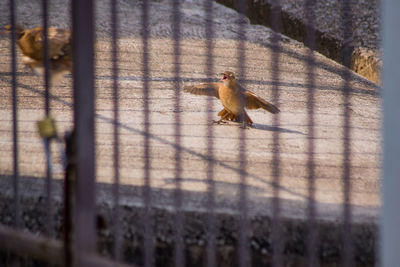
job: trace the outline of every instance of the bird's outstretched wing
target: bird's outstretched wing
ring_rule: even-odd
[[[246,108],[249,109],[257,109],[261,108],[266,110],[274,114],[279,113],[280,111],[277,107],[258,96],[254,93],[246,90],[244,93],[246,102]]]
[[[37,27],[30,29],[26,29],[16,24],[16,32],[18,35],[18,43],[21,50],[24,55],[34,60],[43,61],[43,48],[44,44],[43,27]],[[47,32],[48,42],[48,55],[50,59],[56,60],[61,57],[66,55],[70,56],[72,53],[72,48],[71,31],[69,30],[50,27]],[[9,33],[11,30],[11,26],[8,25],[4,27]]]
[[[69,30],[54,28],[48,28],[48,46],[49,50],[48,51],[49,58],[53,59],[57,59],[61,57],[71,53],[72,49],[71,35],[71,31]],[[34,35],[34,46],[37,51],[37,55],[43,58],[43,52],[42,54],[44,43],[44,39],[42,26],[31,30],[30,34]]]
[[[192,94],[199,95],[204,95],[213,96],[217,98],[219,98],[219,92],[218,90],[220,86],[220,83],[202,83],[198,84],[189,86],[184,86],[184,91]]]
[[[15,31],[18,37],[23,34],[25,29],[21,26],[17,24],[15,26]],[[5,32],[11,33],[12,27],[12,25],[8,25],[4,26],[4,29],[7,31]]]

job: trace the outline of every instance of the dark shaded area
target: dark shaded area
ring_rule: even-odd
[[[315,50],[328,57],[342,64],[342,53],[344,45],[341,41],[329,36],[325,33],[315,29]],[[307,26],[304,22],[294,17],[290,14],[281,9],[281,33],[291,38],[301,42],[307,44],[306,40]],[[247,1],[246,13],[252,24],[260,24],[271,28],[271,4],[266,1]],[[217,2],[234,9],[238,10],[233,0],[217,0]]]
[[[140,194],[142,187],[120,185],[121,198],[129,196],[130,202],[120,205],[121,247],[123,251],[123,260],[141,265],[144,253],[143,243],[145,222],[143,218],[145,210]],[[185,222],[183,230],[184,253],[187,266],[203,266],[206,260],[207,232],[208,213],[200,209],[190,210],[186,207],[183,213]],[[32,177],[21,177],[21,187],[30,188],[29,192],[22,192],[21,201],[21,228],[36,233],[45,233],[47,228],[46,219],[46,202],[42,190],[45,180]],[[166,203],[165,208],[152,208],[151,212],[153,220],[151,226],[154,233],[155,258],[156,266],[174,266],[174,241],[175,213],[168,208],[174,203]],[[214,216],[218,226],[216,239],[217,255],[217,266],[237,266],[237,247],[239,223],[239,215],[235,213],[229,213],[217,211]],[[282,228],[285,242],[283,246],[283,257],[285,266],[306,266],[306,248],[308,224],[306,220],[281,218]],[[253,266],[271,266],[271,232],[272,220],[269,215],[249,216],[249,232],[250,256]],[[342,224],[332,221],[316,220],[316,230],[318,238],[316,242],[316,250],[317,256],[322,266],[340,266],[340,255],[342,250],[340,233]],[[355,266],[374,266],[378,239],[378,227],[372,223],[359,223],[353,222],[351,226],[351,237],[355,260]],[[106,222],[106,227],[98,231],[98,249],[104,256],[111,256],[113,252],[114,236],[112,228],[113,216],[113,206],[107,197],[113,189],[113,184],[97,184],[99,200],[97,209]],[[0,196],[0,223],[11,226],[13,222],[12,195],[2,192]],[[63,206],[59,199],[53,199],[54,221],[54,231],[56,238],[61,239],[63,226],[62,220]],[[151,192],[153,200],[162,195],[174,195],[174,189],[153,189]],[[57,179],[52,182],[54,195],[58,197],[62,193],[63,183]],[[0,255],[0,265],[5,266],[10,260],[11,255],[3,251]],[[182,190],[182,194],[197,194],[196,199],[205,199],[207,193]],[[6,181],[11,181],[11,176],[1,175],[2,191],[6,191]],[[27,257],[24,261],[25,266],[41,266]]]

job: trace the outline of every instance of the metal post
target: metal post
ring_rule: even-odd
[[[65,142],[66,160],[66,164],[64,180],[64,204],[63,227],[63,240],[64,262],[64,266],[71,266],[72,262],[71,231],[72,233],[72,215],[73,188],[73,184],[76,180],[76,164],[75,160],[76,156],[76,146],[75,142],[76,140],[74,131],[71,133],[67,133],[64,138]]]
[[[211,267],[217,266],[217,239],[218,231],[217,221],[215,213],[216,199],[216,188],[214,178],[215,178],[214,161],[214,127],[209,124],[207,128],[206,137],[207,135],[207,155],[208,159],[207,164],[207,193],[206,208],[208,212],[207,217],[207,231],[206,266]],[[207,79],[215,78],[214,67],[214,47],[213,42],[214,34],[214,30],[212,22],[214,18],[213,7],[213,0],[205,0],[203,5],[206,16],[206,23],[205,27],[206,41],[207,57],[205,69]],[[213,100],[208,97],[207,104],[207,121],[211,121],[213,118]]]
[[[238,191],[238,206],[239,216],[238,239],[237,244],[238,248],[238,266],[243,267],[251,265],[249,240],[250,232],[248,210],[248,200],[247,185],[248,181],[246,167],[247,169],[246,140],[246,131],[244,128],[239,131],[239,153],[238,157],[239,165],[239,177],[240,181]],[[245,45],[246,39],[246,31],[245,24],[237,20],[238,24],[236,26],[238,30],[237,36],[238,42],[236,48],[237,52],[236,52],[238,60],[237,65],[237,77],[245,78],[246,68],[246,49]],[[247,15],[247,11],[246,2],[242,0],[237,0],[233,2],[235,6],[240,14]]]
[[[96,237],[95,216],[95,158],[94,111],[95,105],[94,82],[94,25],[93,21],[94,7],[92,0],[83,1],[73,0],[72,5],[73,63],[74,107],[74,120],[76,139],[76,187],[74,191],[76,193],[74,217],[74,262],[75,266],[83,266],[82,257],[83,253],[90,253],[95,252]]]
[[[11,15],[10,19],[11,29],[11,55],[12,61],[11,65],[12,73],[12,79],[11,83],[12,89],[12,111],[13,123],[12,127],[13,137],[13,176],[14,212],[14,223],[15,227],[20,227],[20,218],[19,214],[20,210],[19,187],[19,166],[18,161],[19,157],[18,150],[18,120],[17,107],[18,103],[17,98],[18,97],[17,90],[17,84],[16,65],[17,67],[16,58],[16,33],[15,29],[16,25],[16,15],[15,4],[13,0],[10,0],[10,11]]]
[[[49,53],[48,32],[48,0],[42,0],[43,34],[43,53],[44,75],[44,81],[45,89],[44,93],[45,107],[45,116],[49,118],[50,112],[50,73],[49,69],[50,65]],[[46,197],[47,226],[46,232],[48,236],[52,235],[54,231],[54,227],[52,205],[51,196],[52,198],[52,175],[50,145],[50,138],[44,136],[43,141],[46,160],[46,186],[45,184]]]
[[[144,131],[145,133],[143,142],[144,150],[144,179],[143,198],[145,207],[143,219],[144,221],[144,262],[143,266],[146,267],[154,266],[154,246],[153,237],[154,233],[153,228],[153,220],[151,210],[152,210],[151,185],[151,169],[150,146],[150,122],[151,122],[149,106],[150,85],[149,81],[150,73],[150,60],[149,55],[150,49],[149,40],[149,14],[150,12],[149,1],[143,1],[142,8],[142,44],[143,48],[142,57],[142,67],[143,83],[142,87],[143,93],[143,103]]]
[[[397,31],[400,27],[400,18],[398,14],[400,7],[400,2],[396,0],[388,0],[382,1],[383,39],[383,47],[384,53],[383,60],[384,64],[383,73],[383,154],[383,210],[381,220],[381,239],[382,237],[381,255],[382,267],[398,266],[400,259],[400,232],[398,228],[400,224],[400,210],[399,206],[400,200],[400,196],[399,192],[400,186],[400,144],[399,140],[400,132],[400,92],[399,88],[400,80],[400,70],[399,66],[400,58],[400,53],[399,49],[400,37]]]
[[[352,11],[350,1],[346,0],[342,0],[341,4],[342,4],[341,12],[343,33],[342,34],[343,43],[342,52],[342,63],[345,67],[342,72],[343,81],[342,85],[343,121],[343,132],[342,143],[343,147],[342,170],[343,190],[342,237],[341,266],[346,267],[354,266],[354,260],[351,229],[352,217],[351,195],[352,193],[352,186],[351,182],[352,168],[351,164],[352,156],[351,140],[352,136],[351,125],[351,86],[351,72],[350,68],[351,62],[351,57],[353,49],[351,41],[352,39]]]
[[[120,222],[120,211],[119,207],[120,197],[120,191],[119,156],[119,98],[118,75],[119,70],[118,65],[118,26],[119,22],[118,17],[118,4],[117,0],[112,0],[111,5],[111,16],[112,38],[112,67],[113,89],[113,110],[114,124],[113,135],[114,143],[113,150],[114,178],[113,191],[114,209],[113,218],[114,227],[113,225],[114,239],[114,247],[113,251],[114,257],[118,261],[122,259],[122,248],[121,244],[122,238],[122,234]]]
[[[184,241],[183,243],[184,229],[184,219],[182,207],[183,203],[182,182],[182,172],[181,149],[180,150],[181,142],[181,128],[180,105],[181,101],[180,96],[179,84],[180,74],[180,39],[181,29],[180,0],[173,0],[172,7],[173,16],[172,23],[172,33],[174,42],[173,46],[174,52],[173,66],[174,80],[174,85],[175,91],[174,95],[175,99],[174,103],[175,107],[175,127],[174,131],[175,135],[175,142],[176,146],[174,160],[175,158],[175,185],[174,202],[176,214],[175,223],[176,228],[174,234],[175,241],[174,252],[174,265],[180,267],[185,266]]]
[[[307,266],[313,267],[314,266],[319,266],[317,254],[316,205],[315,201],[316,187],[315,158],[314,159],[315,149],[315,120],[314,116],[315,112],[315,68],[316,62],[314,54],[316,44],[314,27],[315,23],[315,14],[314,10],[315,4],[315,0],[305,0],[305,10],[307,23],[306,34],[306,46],[310,48],[308,52],[306,61],[307,65],[306,69],[307,71],[307,100],[308,112],[307,116],[308,132],[308,152],[307,166],[308,178],[307,176],[308,184],[308,193],[307,224],[308,224],[306,245],[307,251],[306,258],[307,256]]]
[[[271,171],[272,173],[274,188],[273,188],[272,211],[272,231],[271,235],[272,243],[272,265],[278,267],[283,266],[283,256],[284,244],[282,220],[280,196],[280,192],[279,188],[281,180],[280,165],[280,136],[278,131],[274,131],[273,136],[274,151],[272,161],[273,166]],[[282,26],[281,17],[281,9],[280,0],[273,0],[271,4],[271,28],[274,32],[271,39],[272,45],[271,68],[272,68],[271,75],[272,83],[273,81],[272,94],[273,102],[278,104],[279,102],[280,59],[281,48],[280,45],[280,34]],[[280,123],[280,114],[278,113],[273,119],[273,127],[279,127]]]

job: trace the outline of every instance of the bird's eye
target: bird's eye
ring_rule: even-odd
[[[222,79],[225,80],[227,79],[227,76],[225,74]]]

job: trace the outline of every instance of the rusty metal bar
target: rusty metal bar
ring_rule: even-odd
[[[0,249],[6,251],[11,252],[17,255],[24,257],[28,255],[35,259],[46,261],[47,263],[58,266],[69,266],[64,264],[64,255],[62,242],[54,239],[47,238],[43,236],[34,234],[27,232],[22,232],[0,224],[0,240],[7,240],[7,242],[0,242]],[[105,267],[109,267],[113,266],[118,267],[124,267],[131,266],[135,267],[135,265],[125,265],[105,258],[93,253],[81,253],[82,258],[81,259],[82,266]]]
[[[282,226],[281,209],[279,186],[280,184],[280,151],[279,146],[280,140],[279,131],[273,131],[273,144],[272,172],[274,188],[273,188],[272,211],[272,231],[271,235],[272,245],[272,266],[279,267],[283,266],[283,258],[284,242]],[[274,32],[271,39],[272,43],[271,72],[271,77],[273,85],[272,88],[272,95],[273,101],[279,108],[279,89],[280,71],[279,64],[281,48],[279,42],[280,42],[281,22],[281,6],[279,0],[273,0],[271,4],[271,27]],[[280,114],[278,113],[273,118],[273,127],[279,127],[280,123]]]
[[[342,266],[347,267],[354,266],[354,259],[352,242],[351,219],[352,221],[351,208],[351,152],[351,109],[350,111],[351,103],[351,72],[350,68],[351,64],[352,48],[351,39],[352,41],[352,13],[350,0],[342,0],[341,4],[342,4],[341,12],[343,33],[343,37],[342,64],[344,65],[343,72],[342,98],[343,100],[343,162],[342,160],[343,168],[342,172],[343,186],[343,214],[342,241],[343,243],[342,248]]]
[[[19,184],[19,166],[18,161],[19,157],[18,150],[18,119],[17,108],[18,104],[17,83],[17,77],[16,70],[17,66],[16,59],[16,17],[15,2],[14,0],[10,0],[9,4],[10,10],[11,37],[11,66],[12,78],[11,82],[12,90],[12,114],[13,122],[12,126],[13,138],[13,180],[14,208],[14,224],[16,228],[20,227],[20,215],[19,217],[20,209]]]
[[[307,26],[306,31],[306,41],[305,45],[309,48],[306,60],[307,66],[307,99],[308,115],[307,113],[308,121],[307,120],[308,128],[308,147],[307,172],[308,188],[307,227],[306,253],[307,265],[310,267],[319,266],[317,255],[316,205],[315,200],[315,194],[316,190],[315,185],[315,161],[314,157],[315,149],[315,127],[314,129],[315,121],[314,116],[315,96],[314,98],[315,90],[315,65],[316,65],[314,53],[316,42],[316,38],[314,26],[315,26],[315,14],[314,10],[315,4],[315,0],[306,0],[305,5],[306,22]]]
[[[206,266],[211,267],[217,266],[217,248],[216,239],[218,227],[215,212],[215,198],[216,193],[214,177],[214,140],[213,142],[214,133],[212,124],[207,126],[207,159],[208,157],[207,166],[207,189],[206,210],[208,211],[207,218],[207,229],[206,227],[207,243],[206,253],[207,257]],[[213,39],[214,37],[213,21],[214,17],[213,10],[213,0],[205,0],[203,8],[206,14],[206,20],[205,31],[207,56],[205,70],[206,78],[215,78],[214,67]],[[212,121],[214,115],[213,112],[213,100],[208,97],[207,104],[207,122]]]
[[[84,254],[82,258],[82,265],[86,267],[138,267],[137,265],[131,264],[125,264],[121,263],[102,257],[97,254],[91,253],[93,254]]]
[[[61,242],[41,236],[36,235],[26,231],[22,231],[13,229],[0,224],[0,240],[2,240],[0,243],[0,247],[2,250],[11,252],[21,256],[25,256],[29,255],[36,259],[44,260],[51,264],[62,266],[64,258],[63,253],[63,247]]]
[[[121,227],[119,203],[120,197],[120,188],[119,184],[120,180],[119,171],[119,103],[118,71],[119,73],[118,62],[118,28],[119,24],[117,10],[118,12],[118,5],[117,0],[112,0],[111,5],[111,17],[112,39],[112,69],[113,91],[113,115],[114,119],[113,130],[113,137],[114,141],[113,150],[113,164],[114,174],[113,195],[114,199],[113,220],[114,243],[113,252],[114,258],[117,260],[121,260],[123,255],[122,256],[121,237],[122,239]]]
[[[175,90],[174,96],[175,118],[174,122],[175,126],[174,130],[175,138],[175,143],[176,145],[174,158],[175,162],[175,183],[174,202],[176,214],[175,219],[175,224],[174,239],[175,243],[174,252],[174,266],[181,267],[185,266],[184,241],[183,243],[184,227],[184,219],[182,207],[183,203],[183,196],[181,187],[182,179],[181,175],[182,171],[181,152],[180,146],[181,140],[181,129],[180,106],[181,105],[179,84],[180,78],[180,41],[181,23],[180,4],[180,0],[173,0],[172,7],[173,20],[172,21],[172,33],[174,42],[173,47],[174,52],[173,67],[173,71],[174,79],[173,86]]]
[[[95,145],[94,122],[95,97],[94,76],[94,6],[92,0],[82,1],[72,0],[72,8],[73,60],[74,112],[74,120],[76,139],[76,147],[77,151],[76,158],[76,186],[75,190],[76,196],[75,200],[74,221],[74,262],[75,266],[82,266],[82,255],[85,253],[94,253],[96,243],[95,208]]]
[[[149,83],[150,79],[149,58],[149,1],[143,1],[142,6],[142,44],[143,48],[142,59],[143,91],[143,98],[144,134],[144,140],[143,144],[144,148],[144,181],[143,196],[145,208],[144,211],[144,266],[149,267],[153,266],[155,261],[154,262],[153,226],[153,222],[151,210],[152,208],[151,189],[150,170],[151,166],[150,151],[150,118],[149,101],[150,88]]]

